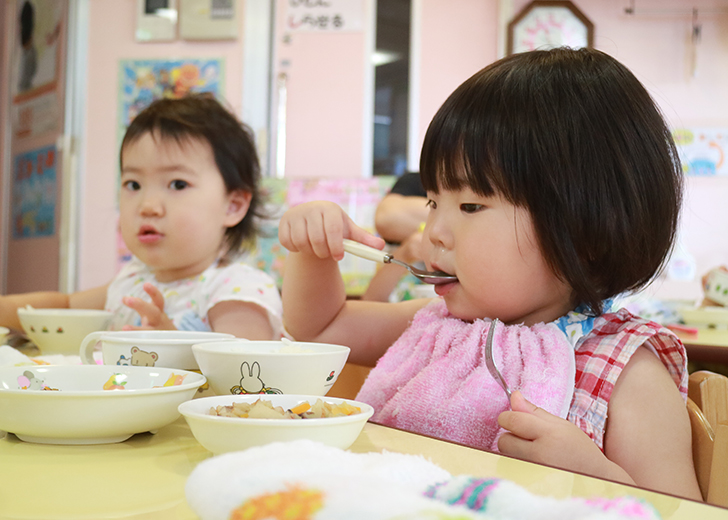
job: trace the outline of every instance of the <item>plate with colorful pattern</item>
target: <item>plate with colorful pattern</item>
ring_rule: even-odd
[[[188,371],[154,367],[99,365],[48,365],[33,366],[0,367],[0,430],[14,434],[23,441],[47,444],[99,444],[121,442],[138,433],[155,432],[179,418],[178,405],[193,398],[198,388],[207,381],[203,375]]]

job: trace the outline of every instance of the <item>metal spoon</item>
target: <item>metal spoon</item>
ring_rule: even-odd
[[[499,320],[497,318],[492,320],[486,338],[486,344],[484,350],[486,365],[493,378],[498,382],[505,392],[510,404],[511,391],[503,377],[495,365],[492,354],[492,344],[494,331]]]
[[[381,263],[393,263],[406,268],[414,276],[426,283],[433,284],[443,284],[457,281],[457,277],[441,271],[427,271],[416,268],[404,262],[398,260],[388,253],[344,238],[344,247],[345,251],[365,259],[375,261]]]

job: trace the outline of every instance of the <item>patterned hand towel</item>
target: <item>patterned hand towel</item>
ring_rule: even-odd
[[[497,416],[510,407],[506,394],[487,369],[484,354],[485,342],[491,320],[477,320],[471,323],[450,316],[443,301],[437,301],[420,310],[407,330],[376,364],[356,398],[375,407],[374,422],[491,451],[497,452],[497,439],[502,432],[497,423]],[[520,390],[526,399],[552,414],[565,418],[574,392],[575,371],[574,350],[564,333],[554,324],[537,324],[531,327],[498,323],[494,332],[492,355],[496,365],[512,391]]]
[[[649,503],[629,496],[614,498],[573,498],[559,499],[536,495],[515,483],[497,478],[484,479],[465,475],[453,477],[445,470],[420,456],[386,452],[357,454],[305,440],[277,443],[216,456],[199,463],[187,479],[185,493],[190,508],[203,520],[473,520],[659,520],[659,514]]]

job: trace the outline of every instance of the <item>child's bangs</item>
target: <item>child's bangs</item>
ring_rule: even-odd
[[[441,118],[436,116],[429,128],[423,147],[420,166],[421,177],[425,190],[437,193],[441,190],[455,191],[466,188],[486,197],[499,193],[510,199],[510,189],[504,175],[503,167],[498,159],[498,137],[483,122],[467,120],[460,125],[448,127],[442,124],[442,119],[460,118],[460,115],[445,115]]]
[[[173,118],[163,116],[144,118],[138,121],[139,115],[128,129],[121,148],[137,140],[143,135],[148,133],[152,135],[156,142],[173,141],[180,145],[194,139],[203,139],[205,137],[199,129],[193,127],[184,121]]]

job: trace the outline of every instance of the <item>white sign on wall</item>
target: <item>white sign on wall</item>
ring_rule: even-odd
[[[363,30],[364,6],[364,0],[288,0],[285,18],[286,30],[292,32],[353,32]]]

